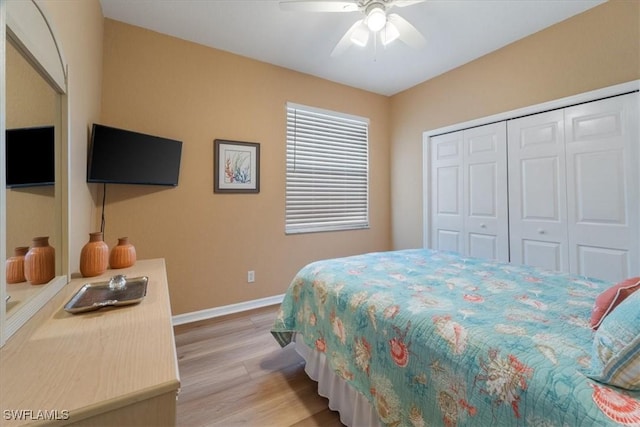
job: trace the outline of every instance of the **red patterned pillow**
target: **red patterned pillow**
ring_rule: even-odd
[[[593,329],[597,329],[603,320],[614,308],[635,291],[640,289],[640,277],[634,277],[619,283],[602,292],[596,299],[591,316],[590,324]]]

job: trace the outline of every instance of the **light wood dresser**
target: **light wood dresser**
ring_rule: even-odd
[[[110,270],[98,277],[74,279],[13,336],[6,343],[0,351],[0,426],[35,425],[108,426],[173,426],[176,422],[176,398],[180,387],[164,258],[139,261],[130,268]],[[145,276],[149,277],[146,296],[139,304],[110,308],[79,314],[69,314],[63,307],[84,283],[105,281],[115,274],[123,274],[129,277]]]

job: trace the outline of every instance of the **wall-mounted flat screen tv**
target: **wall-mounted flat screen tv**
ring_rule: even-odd
[[[176,186],[178,182],[181,157],[182,142],[175,140],[107,126],[95,123],[92,128],[91,142],[89,152],[87,175],[87,182]]]
[[[12,129],[7,129],[5,134],[6,142],[5,146],[6,162],[6,186],[10,188],[42,186],[55,184],[55,143],[54,126],[35,127]]]

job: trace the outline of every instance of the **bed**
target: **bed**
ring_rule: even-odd
[[[373,253],[314,262],[301,269],[289,286],[271,332],[283,347],[293,343],[307,362],[306,372],[319,383],[319,393],[329,398],[330,407],[340,411],[342,422],[352,426],[384,425],[389,426],[555,426],[640,425],[640,391],[612,386],[592,379],[594,334],[590,322],[594,300],[612,283],[527,267],[462,257],[453,253],[421,249]]]

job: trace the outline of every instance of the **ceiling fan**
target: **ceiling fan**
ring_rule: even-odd
[[[314,12],[361,12],[366,16],[354,23],[335,46],[330,56],[337,56],[346,50],[352,43],[359,46],[366,46],[373,34],[374,44],[379,39],[384,47],[397,39],[414,48],[421,48],[426,42],[423,36],[412,24],[396,13],[386,13],[393,7],[406,7],[426,0],[280,0],[279,5],[282,10]]]

